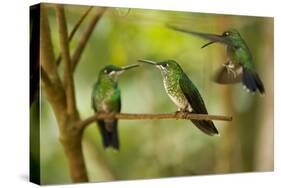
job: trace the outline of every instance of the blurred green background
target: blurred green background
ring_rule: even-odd
[[[215,122],[221,136],[212,137],[207,136],[198,130],[189,120],[119,120],[120,151],[104,150],[96,124],[92,124],[84,131],[83,150],[90,181],[101,181],[135,179],[214,174],[273,170],[273,42],[273,18],[208,14],[153,10],[110,8],[101,19],[91,37],[85,49],[75,73],[75,86],[77,103],[82,119],[94,114],[91,108],[91,98],[92,86],[96,81],[99,70],[107,64],[124,65],[136,63],[137,59],[143,58],[157,61],[169,59],[175,59],[198,88],[206,104],[209,113],[215,115],[233,115],[233,122]],[[168,23],[173,24],[196,31],[220,34],[230,28],[236,28],[245,40],[252,52],[256,68],[265,85],[266,95],[262,97],[258,94],[253,95],[246,92],[240,84],[230,86],[219,85],[211,81],[212,74],[226,61],[225,45],[216,44],[204,49],[200,47],[207,42],[199,38],[174,31],[164,27]],[[176,112],[176,107],[166,95],[159,70],[149,66],[142,66],[126,73],[119,80],[122,98],[122,112],[141,113],[151,113]],[[41,176],[42,184],[55,184],[71,182],[63,149],[58,139],[58,130],[52,109],[42,93],[41,103],[40,152]],[[69,32],[88,7],[66,5],[65,10]],[[59,39],[55,11],[53,5],[49,5],[49,18],[55,52],[58,57],[59,51]],[[78,31],[70,45],[71,53],[75,48],[80,36],[85,29],[95,11],[93,9]]]

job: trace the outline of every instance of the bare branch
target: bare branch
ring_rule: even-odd
[[[85,12],[80,18],[73,28],[69,36],[68,35],[68,39],[69,43],[70,43],[76,32],[82,23],[85,19],[92,9],[94,7],[89,7]],[[61,55],[60,53],[56,61],[56,65],[60,65],[59,64],[61,60]]]
[[[51,87],[52,84],[50,79],[49,78],[47,74],[41,66],[40,69],[40,74],[41,76],[40,77],[46,86],[47,85],[49,87]]]
[[[78,124],[76,123],[81,121],[76,107],[74,91],[72,63],[70,59],[67,28],[63,6],[57,6],[56,8],[60,43],[62,58],[64,65],[64,78],[65,84],[64,86],[58,73],[57,66],[55,62],[53,47],[51,39],[51,34],[48,20],[47,9],[45,5],[41,5],[40,26],[40,56],[41,78],[41,85],[48,101],[51,105],[55,115],[60,133],[60,140],[63,146],[65,154],[68,164],[72,181],[75,182],[88,182],[88,177],[82,150],[82,131],[74,128]],[[88,39],[84,41],[84,47]],[[79,53],[83,53],[81,49]]]
[[[63,5],[59,4],[56,7],[57,19],[59,31],[61,52],[63,62],[64,66],[64,75],[65,91],[67,106],[67,113],[73,115],[73,114],[77,114],[77,110],[75,100],[75,96],[72,69],[70,57],[69,48],[66,20],[65,17],[64,9]]]
[[[136,120],[147,120],[168,119],[180,119],[201,120],[205,120],[209,121],[213,120],[228,121],[232,121],[232,117],[228,116],[216,115],[200,114],[196,114],[181,112],[176,112],[178,113],[152,114],[139,114],[119,113],[99,113],[89,117],[86,119],[80,122],[77,126],[80,130],[84,128],[91,123],[101,119],[117,119]]]
[[[61,81],[57,71],[57,66],[55,65],[55,61],[53,47],[51,39],[50,29],[49,24],[47,12],[47,9],[44,4],[40,6],[41,11],[40,16],[40,57],[41,81],[44,93],[45,93],[48,100],[56,113],[55,114],[58,121],[58,122],[63,121],[63,117],[59,114],[63,108],[64,110],[65,104],[65,98],[64,89]]]
[[[40,64],[47,74],[52,82],[53,83],[57,83],[57,85],[61,87],[62,86],[61,81],[58,74],[57,69],[55,62],[55,58],[51,38],[49,23],[47,13],[47,8],[43,5],[39,7],[41,7],[40,24]]]
[[[72,61],[73,71],[75,70],[76,66],[80,59],[82,53],[90,37],[92,32],[100,19],[104,13],[106,9],[107,8],[102,7],[98,7],[97,10],[96,14],[91,20],[89,25],[85,31],[82,35],[80,41],[79,41],[77,46],[74,52],[72,57]]]
[[[91,11],[93,7],[89,7],[81,17],[73,28],[69,36],[68,40],[71,41],[71,40],[78,29],[79,27],[90,12]]]

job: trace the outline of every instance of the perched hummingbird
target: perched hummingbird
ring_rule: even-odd
[[[166,92],[170,98],[176,105],[178,107],[178,111],[201,114],[208,114],[208,113],[203,100],[199,92],[195,86],[185,73],[177,62],[173,60],[168,60],[160,62],[155,62],[147,60],[137,60],[140,62],[150,64],[156,66],[161,72],[163,79],[164,85]],[[213,121],[201,120],[191,120],[195,126],[205,133],[209,135],[213,135],[218,134],[218,131],[214,125]]]
[[[242,82],[247,91],[252,92],[256,92],[258,89],[261,94],[264,94],[265,91],[263,83],[258,75],[255,70],[251,53],[246,43],[241,36],[237,30],[233,29],[224,32],[220,35],[205,33],[196,32],[184,29],[169,25],[168,27],[175,30],[197,36],[211,41],[201,47],[203,48],[213,43],[218,42],[225,44],[227,47],[227,52],[228,58],[227,62],[223,65],[221,69],[217,71],[214,79],[216,83],[223,84],[232,84]]]
[[[98,79],[93,88],[92,97],[92,107],[95,112],[110,113],[114,112],[118,113],[121,109],[121,99],[120,90],[118,86],[117,80],[118,76],[125,72],[127,70],[136,67],[140,65],[135,64],[127,66],[121,68],[113,65],[108,65],[103,68],[99,73]],[[103,144],[105,148],[109,147],[113,147],[115,149],[119,150],[119,143],[117,125],[118,121],[116,120],[99,120],[97,121],[100,132],[103,140]]]

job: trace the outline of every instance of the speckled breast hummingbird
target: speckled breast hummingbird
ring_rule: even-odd
[[[222,67],[218,70],[214,77],[214,81],[220,84],[233,84],[242,82],[245,89],[249,92],[255,92],[258,90],[263,95],[265,91],[263,83],[256,71],[253,63],[253,59],[250,50],[238,31],[235,29],[231,29],[222,33],[221,35],[205,33],[197,32],[192,31],[180,28],[174,26],[168,25],[168,27],[174,30],[194,35],[211,41],[201,47],[204,48],[209,45],[218,42],[226,45],[227,54],[228,58],[226,63],[224,63]]]
[[[148,60],[144,60],[142,59],[138,62],[146,63],[154,66],[158,68],[161,72],[165,89],[169,97],[177,107],[178,111],[191,113],[202,114],[208,114],[208,113],[203,100],[197,88],[188,77],[177,62],[173,60],[168,60],[160,62],[155,62]],[[191,120],[195,126],[208,135],[214,135],[218,134],[218,131],[214,125],[213,121],[201,120]]]
[[[99,73],[98,79],[93,88],[92,97],[92,107],[95,112],[105,113],[120,112],[121,108],[121,96],[120,91],[117,80],[119,76],[127,70],[140,66],[138,64],[129,65],[124,67],[118,67],[114,65],[108,65],[103,68]],[[98,127],[102,137],[103,145],[106,148],[111,147],[117,150],[119,149],[119,145],[118,132],[117,126],[118,122],[116,118],[113,120],[97,120]]]

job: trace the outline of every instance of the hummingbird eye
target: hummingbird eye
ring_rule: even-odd
[[[167,66],[168,68],[168,64],[164,63],[163,65],[162,63],[162,67],[166,68]]]
[[[105,74],[109,74],[111,71],[112,70],[106,69],[104,71]]]
[[[231,34],[229,32],[225,32],[224,31],[223,36],[229,36]]]

